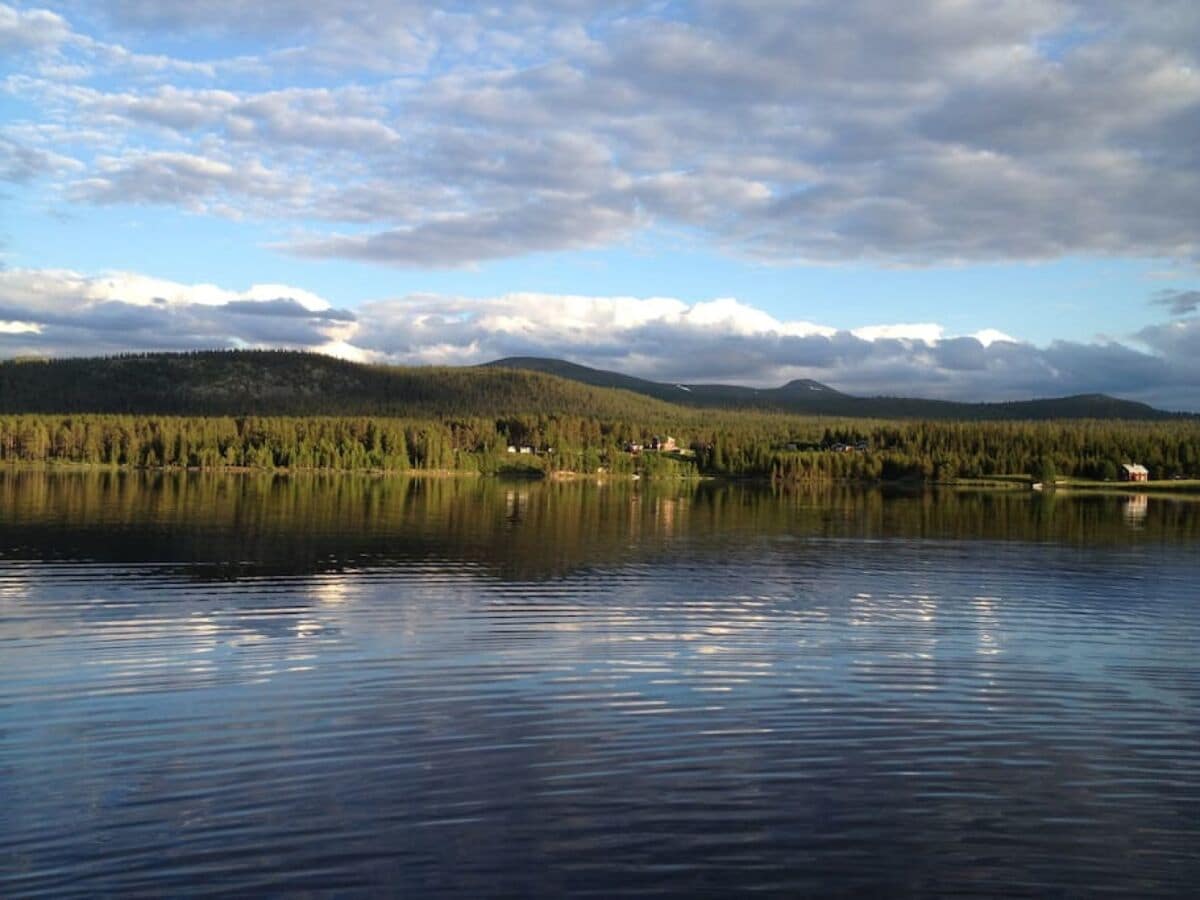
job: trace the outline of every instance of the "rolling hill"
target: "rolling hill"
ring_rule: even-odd
[[[977,421],[996,420],[1102,419],[1153,420],[1172,419],[1175,415],[1142,403],[1096,394],[996,403],[971,403],[899,397],[860,397],[846,394],[813,380],[795,380],[776,388],[757,388],[720,384],[679,384],[656,382],[592,368],[557,359],[530,357],[510,357],[485,364],[490,367],[541,372],[595,386],[617,388],[668,402],[692,407],[726,409],[748,409],[806,415],[898,419],[910,418]]]
[[[379,415],[419,417],[567,414],[633,421],[689,420],[705,409],[736,410],[860,418],[970,420],[1082,419],[1161,420],[1173,416],[1145,405],[1098,394],[1008,403],[967,403],[903,398],[851,396],[814,381],[794,381],[777,388],[763,389],[721,384],[666,384],[551,359],[514,357],[475,367],[401,367],[360,364],[304,352],[250,350],[136,354],[112,357],[0,361],[0,413],[121,413],[195,415]]]
[[[208,351],[187,353],[157,353],[98,358],[78,358],[0,362],[0,413],[94,413],[197,415],[369,415],[411,417],[481,416],[559,413],[606,418],[663,419],[681,410],[641,394],[595,387],[536,371],[457,367],[397,367],[359,364],[323,355],[288,351]]]

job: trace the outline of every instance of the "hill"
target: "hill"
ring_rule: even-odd
[[[973,421],[1080,419],[1162,420],[1176,417],[1148,405],[1100,394],[997,403],[971,403],[899,397],[860,397],[846,394],[813,380],[796,380],[776,388],[758,388],[720,384],[677,384],[656,382],[592,368],[556,359],[529,357],[510,357],[485,364],[489,367],[542,372],[593,386],[618,388],[676,404],[701,408],[754,410],[854,418],[966,420]]]
[[[930,419],[974,421],[1076,419],[1163,420],[1173,416],[1146,405],[1097,394],[1007,403],[967,403],[892,397],[855,397],[814,381],[800,380],[768,389],[718,384],[666,384],[557,360],[515,356],[476,367],[402,367],[360,364],[312,353],[252,350],[137,354],[112,357],[0,361],[0,412],[208,415],[363,415],[423,417],[561,414],[639,422],[694,421],[701,410],[772,412],[845,418]]]
[[[0,413],[92,413],[202,415],[364,415],[414,417],[478,416],[554,413],[614,419],[656,420],[671,416],[681,410],[641,394],[595,387],[536,371],[459,367],[396,367],[358,364],[318,354],[284,351],[208,351],[176,354],[158,353],[109,357],[0,362]]]
[[[665,478],[702,474],[795,483],[822,481],[930,481],[1052,471],[1071,478],[1116,479],[1122,463],[1139,461],[1161,478],[1200,477],[1200,420],[1067,422],[1061,418],[1129,412],[1128,405],[1101,396],[985,406],[989,418],[1023,420],[963,422],[967,417],[984,418],[977,405],[853,398],[811,382],[797,382],[772,391],[720,385],[661,385],[608,373],[582,374],[617,386],[587,384],[552,373],[509,367],[405,368],[363,365],[312,354],[273,351],[130,355],[108,358],[0,362],[0,462],[59,462],[143,468],[315,469],[460,472],[538,476],[561,472]],[[690,396],[693,404],[669,403],[630,388]],[[655,448],[654,437],[670,436],[682,453]],[[777,410],[812,413],[815,396],[825,417],[780,414]],[[1061,419],[1030,423],[1032,417]]]

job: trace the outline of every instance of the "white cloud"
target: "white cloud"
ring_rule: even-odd
[[[785,321],[730,297],[690,304],[672,298],[588,297],[522,293],[479,299],[423,295],[370,303],[358,309],[360,329],[352,343],[375,359],[407,364],[469,364],[510,356],[550,356],[668,382],[723,382],[773,386],[798,378],[811,378],[852,393],[903,395],[966,400],[1001,400],[1095,392],[1104,392],[1160,403],[1171,408],[1195,408],[1200,375],[1191,359],[1200,357],[1191,328],[1142,333],[1138,338],[1154,352],[1145,352],[1127,344],[1058,342],[1040,348],[992,328],[957,337],[936,323],[877,325],[849,331],[805,321]]]
[[[1017,339],[1001,331],[991,328],[986,328],[971,334],[972,337],[985,347],[987,347],[996,342],[1002,342],[1017,343]]]
[[[42,326],[37,323],[30,322],[10,321],[4,321],[0,320],[0,334],[24,334],[28,333],[37,334],[41,332]]]
[[[53,311],[82,305],[116,301],[138,306],[187,305],[221,306],[236,301],[269,301],[284,297],[294,300],[309,311],[320,312],[332,309],[328,302],[312,292],[286,285],[274,284],[257,284],[244,291],[234,291],[211,284],[185,284],[132,272],[112,272],[91,276],[68,270],[0,269],[0,302]]]
[[[720,298],[709,301],[699,302],[690,307],[682,307],[674,317],[663,317],[663,321],[698,330],[719,330],[738,335],[775,334],[793,336],[804,336],[816,334],[831,335],[835,329],[805,321],[781,321],[766,313],[732,298]]]
[[[882,339],[916,341],[932,344],[941,340],[944,333],[942,326],[934,323],[922,323],[904,324],[903,323],[868,326],[855,329],[851,333],[856,337],[871,342]]]
[[[467,365],[509,356],[549,356],[673,383],[719,382],[774,386],[798,378],[812,378],[853,394],[919,396],[966,400],[999,400],[1096,392],[1112,393],[1175,408],[1196,408],[1200,390],[1200,320],[1192,317],[1145,329],[1127,342],[1080,343],[1060,341],[1041,348],[991,329],[956,337],[936,323],[870,326],[853,332],[806,321],[780,319],[731,297],[687,304],[679,299],[516,293],[487,298],[417,295],[365,303],[353,312],[332,307],[325,298],[289,285],[263,284],[237,291],[209,284],[186,285],[131,272],[94,276],[57,270],[0,270],[0,356],[39,353],[66,355],[249,346],[305,348],[359,361]]]
[[[0,4],[0,52],[9,53],[57,47],[68,39],[71,33],[69,25],[60,15],[44,9],[37,9],[24,11],[5,4]]]
[[[40,353],[74,355],[149,350],[174,350],[229,347],[298,347],[355,358],[358,352],[345,343],[358,328],[354,313],[336,308],[314,293],[286,285],[259,284],[238,292],[209,284],[188,285],[129,272],[116,272],[93,276],[65,270],[0,269],[0,354]]]
[[[299,204],[307,191],[306,183],[265,167],[256,160],[241,160],[237,163],[180,152],[132,152],[119,157],[102,157],[98,159],[91,177],[78,179],[67,186],[66,193],[71,199],[101,205],[124,203],[148,203],[176,205],[193,212],[224,211],[236,215],[251,202],[274,204],[276,209]]]

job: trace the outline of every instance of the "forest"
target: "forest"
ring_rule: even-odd
[[[610,416],[539,413],[499,416],[388,417],[384,416],[194,416],[114,414],[0,414],[0,463],[66,463],[149,469],[367,470],[390,472],[448,472],[542,476],[560,473],[639,475],[644,477],[715,476],[769,480],[780,483],[844,480],[877,481],[914,480],[941,481],[1025,474],[1042,481],[1062,477],[1115,480],[1121,463],[1138,462],[1149,467],[1153,480],[1200,476],[1200,424],[1188,419],[1162,422],[952,422],[819,419],[763,413],[713,413],[643,419]],[[670,436],[679,449],[668,452],[648,449],[658,439]]]
[[[0,362],[0,462],[80,464],[145,469],[323,470],[505,474],[541,477],[560,473],[634,475],[646,477],[711,476],[793,483],[828,481],[941,481],[1021,475],[1048,482],[1060,477],[1115,480],[1123,462],[1147,465],[1154,480],[1200,476],[1200,418],[1183,416],[1128,420],[1117,418],[1003,421],[950,418],[853,418],[758,409],[683,406],[631,389],[582,382],[550,372],[500,367],[400,367],[358,364],[319,355],[284,351],[133,354],[106,358]],[[612,376],[575,366],[577,377]],[[670,451],[650,449],[669,436]],[[637,379],[622,379],[618,386],[640,388]]]
[[[694,422],[713,413],[726,416],[740,412],[890,420],[991,421],[1081,419],[1145,421],[1187,418],[1131,401],[1096,394],[1001,403],[971,403],[899,397],[854,397],[812,381],[796,381],[778,388],[752,388],[728,384],[687,386],[659,383],[549,359],[511,358],[480,366],[398,366],[357,363],[318,354],[290,351],[238,350],[132,354],[94,358],[0,360],[0,414],[21,412],[263,416],[358,415],[414,418],[542,413],[572,414],[612,419]]]

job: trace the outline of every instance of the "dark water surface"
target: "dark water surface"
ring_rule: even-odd
[[[1200,884],[1200,503],[1166,498],[833,490],[784,494],[736,486],[541,485],[494,482],[0,471],[0,895],[370,894],[492,896],[734,893],[1187,896]]]

